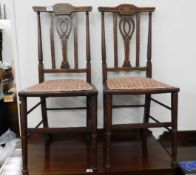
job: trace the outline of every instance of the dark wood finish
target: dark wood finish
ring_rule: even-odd
[[[42,36],[41,25],[40,12],[37,13],[38,29],[38,63],[39,61],[38,66],[39,80],[39,84],[40,83],[44,81],[43,64],[43,56],[42,41]]]
[[[69,4],[63,3],[59,3],[59,4],[54,5],[56,6],[51,7],[50,5],[48,9],[48,7],[40,6],[34,6],[33,9],[35,12],[50,12],[54,11],[55,13],[59,15],[64,14],[71,14],[73,12],[88,12],[92,11],[92,7],[90,6],[85,6],[75,7]]]
[[[78,18],[76,13],[75,13],[71,16],[75,19],[73,20],[74,22],[74,57],[75,67],[73,68],[78,69],[78,30],[77,32],[78,28]]]
[[[178,146],[187,146],[196,145],[196,131],[194,130],[184,130],[180,131],[177,131],[177,142]],[[158,140],[162,145],[166,147],[170,147],[171,143],[170,145],[171,136],[172,136],[171,132],[164,131],[162,135],[161,134]]]
[[[134,123],[126,125],[122,124],[121,127],[130,128],[128,129],[135,128],[142,129],[141,132],[143,147],[147,144],[145,135],[148,128],[158,127],[162,127],[172,132],[172,165],[175,165],[176,161],[177,147],[176,142],[177,120],[177,96],[179,89],[175,87],[171,88],[153,89],[136,89],[110,89],[107,85],[107,74],[114,72],[116,76],[117,72],[146,71],[146,77],[151,78],[152,76],[152,64],[151,60],[152,54],[152,14],[156,8],[152,7],[137,7],[131,4],[122,4],[115,7],[99,7],[98,9],[101,13],[101,22],[102,52],[102,66],[103,82],[104,88],[103,92],[104,100],[103,98],[104,108],[104,127],[106,138],[106,153],[107,151],[105,166],[108,169],[112,167],[111,161],[112,163],[111,147],[112,143],[111,139],[112,131],[112,108],[115,107],[112,103],[112,97],[115,95],[145,95],[145,105],[117,105],[120,107],[144,107],[144,116],[143,123]],[[114,43],[114,67],[107,67],[106,51],[106,37],[105,29],[109,24],[105,24],[104,13],[111,14],[111,20],[113,21]],[[143,20],[140,20],[141,14],[148,15],[148,22],[147,29],[148,33],[147,44],[147,49],[146,66],[140,66],[140,43],[142,38],[140,38],[140,24]],[[160,122],[155,118],[150,115],[150,106],[151,100],[156,103],[170,110],[171,110],[171,121],[167,122]],[[157,100],[151,98],[151,94],[161,94],[163,93],[170,93],[172,97],[171,99],[172,103],[171,107],[168,106],[162,103]],[[118,52],[118,47],[117,32],[121,34],[124,44],[124,62],[122,66],[117,65],[119,61]],[[130,58],[131,49],[131,45],[135,43],[136,47],[135,66],[132,62],[133,58]],[[135,31],[136,35],[135,42],[130,42]],[[152,119],[155,123],[150,123],[148,119]],[[142,152],[145,154],[146,151]],[[111,50],[107,50],[109,52]]]
[[[195,152],[196,140],[196,131],[194,130],[184,130],[180,131],[177,131],[177,142],[178,148],[177,152],[178,152],[177,160],[180,161],[195,161],[196,156]],[[162,145],[168,152],[171,152],[171,145],[170,141],[172,137],[172,136],[171,132],[164,132],[159,138],[159,140],[158,140]],[[178,166],[177,168],[177,173],[178,175],[182,175],[185,174]]]
[[[86,73],[86,69],[44,69],[44,73]]]
[[[145,155],[143,155],[142,151],[141,142],[139,138],[139,132],[131,131],[132,130],[127,130],[121,137],[117,137],[114,133],[114,139],[111,152],[116,154],[116,156],[112,156],[112,161],[114,165],[109,171],[104,168],[104,146],[101,139],[98,143],[97,156],[97,171],[93,174],[106,175],[112,174],[117,175],[126,175],[130,174],[143,175],[143,174],[150,175],[177,175],[176,169],[171,167],[170,162],[170,158],[161,145],[157,142],[155,138],[150,134],[146,137],[147,144],[146,146],[148,154],[149,159],[145,159]],[[86,175],[86,169],[91,167],[89,163],[91,160],[91,151],[92,147],[85,140],[86,133],[76,138],[72,136],[54,134],[53,136],[54,140],[52,145],[45,145],[42,135],[36,134],[31,137],[29,141],[29,157],[30,171],[29,175],[36,174],[42,175],[49,174],[57,174],[66,175],[70,174],[75,175]],[[17,150],[17,155],[15,152],[11,157],[6,163],[0,174],[6,174],[5,170],[9,172],[10,168],[13,172],[13,168],[17,168],[17,175],[21,175],[21,153]],[[184,147],[179,153],[182,158],[188,157],[187,154],[193,158],[195,154],[193,147],[192,148],[192,154],[188,150],[187,153]],[[64,141],[64,137],[67,137],[68,139]],[[103,134],[99,136],[102,138]],[[116,132],[119,133],[120,129]],[[128,151],[131,154],[127,154]]]
[[[104,117],[105,119],[105,126],[106,142],[106,168],[111,168],[111,139],[112,123],[112,95],[108,95],[106,96],[105,97],[105,104],[104,108],[106,108],[106,112]]]
[[[44,128],[48,128],[48,120],[46,106],[46,98],[41,97],[41,109],[43,124]]]
[[[151,102],[152,101],[170,110],[172,109],[172,108],[164,104],[153,98],[151,98]]]
[[[119,72],[123,71],[127,72],[132,71],[145,71],[148,69],[145,67],[119,67],[117,68],[107,68],[105,69],[109,72]]]
[[[171,110],[172,126],[172,153],[171,151],[172,155],[172,165],[175,166],[176,166],[177,156],[177,120],[178,122],[177,118],[178,114],[177,115],[178,111],[178,93],[174,92],[176,93],[172,93],[171,96],[171,106],[172,110]]]
[[[21,136],[22,152],[22,162],[23,166],[22,171],[23,174],[26,175],[28,174],[28,151],[27,134],[27,118],[25,114],[27,113],[27,98],[25,97],[20,97],[20,116],[21,132]]]
[[[101,139],[98,144],[98,168],[95,174],[107,175],[110,174],[120,175],[137,174],[145,174],[152,175],[163,174],[167,175],[171,174],[176,175],[182,175],[182,171],[176,170],[170,166],[170,158],[160,145],[155,138],[153,138],[149,132],[147,139],[147,145],[148,155],[152,158],[148,160],[144,160],[141,154],[141,149],[139,140],[139,130],[133,131],[124,130],[125,132],[119,136],[119,132],[123,131],[118,129],[113,131],[113,152],[117,152],[118,156],[113,156],[113,161],[117,166],[109,171],[103,168],[104,153],[103,155],[104,149]],[[86,174],[85,169],[90,167],[90,154],[91,154],[89,146],[84,141],[85,133],[77,132],[74,131],[75,135],[74,137],[73,132],[68,135],[53,135],[54,143],[49,147],[45,146],[42,135],[32,135],[29,142],[29,161],[31,166],[31,170],[30,174],[59,174],[66,175],[72,172],[72,174]],[[187,131],[177,131],[178,149],[178,161],[195,160],[196,154],[195,150],[196,142],[196,131],[185,130]],[[18,145],[15,151],[0,169],[0,175],[9,174],[11,171],[18,175],[21,175],[22,165],[21,155],[22,157],[20,145]],[[171,148],[171,132],[165,132],[159,137],[159,141],[169,152]],[[103,130],[99,130],[100,138],[103,137]],[[63,137],[67,137],[69,139],[64,141]],[[129,155],[127,155],[127,151],[131,151]],[[80,139],[75,139],[76,137]]]
[[[90,30],[89,13],[93,8],[89,6],[79,7],[72,6],[71,4],[62,3],[53,5],[52,7],[32,7],[37,14],[38,24],[38,60],[39,82],[40,83],[44,82],[45,74],[54,74],[59,73],[63,74],[76,73],[86,73],[86,82],[91,83],[91,65],[90,42]],[[31,136],[31,133],[38,132],[43,133],[48,136],[46,141],[46,145],[49,146],[49,141],[52,141],[51,137],[51,133],[60,133],[74,130],[71,128],[50,128],[48,123],[47,110],[60,110],[87,109],[87,124],[84,130],[88,132],[91,137],[89,144],[91,148],[92,155],[91,168],[96,169],[97,161],[96,163],[97,155],[97,143],[96,139],[97,133],[97,95],[98,93],[95,87],[92,84],[93,90],[70,91],[50,92],[45,92],[39,91],[35,92],[27,91],[23,90],[19,92],[20,101],[21,117],[20,121],[21,125],[21,132],[23,163],[23,173],[24,175],[28,173],[28,145],[27,136]],[[76,97],[78,96],[83,96],[87,98],[86,107],[73,107],[63,108],[54,107],[47,108],[47,97]],[[43,54],[43,45],[44,43],[42,39],[42,22],[45,16],[41,17],[43,12],[49,15],[50,19],[49,29],[49,37],[51,53],[51,68],[44,67],[44,59],[46,59]],[[27,128],[27,115],[40,105],[41,105],[41,109],[42,119],[34,128]],[[86,42],[82,43],[78,43],[78,36],[79,32],[77,14],[77,13],[81,12],[85,14],[86,25]],[[86,44],[86,67],[82,69],[79,65],[78,54],[78,50],[79,44]],[[59,68],[56,64],[55,49],[55,45],[57,39],[61,42],[62,52],[62,62]],[[71,38],[73,38],[74,50],[74,64],[73,66],[69,64],[68,52],[70,51],[67,46]],[[27,100],[29,100],[29,97],[40,97],[41,102],[31,108],[32,109],[27,110]],[[43,128],[39,128],[41,124],[43,124]],[[69,36],[73,35],[73,37]],[[54,34],[57,33],[58,35]]]
[[[30,109],[27,111],[27,115],[30,113],[41,104],[41,101],[35,105]]]
[[[89,12],[86,12],[86,50],[87,66],[87,81],[91,83],[91,75],[90,77],[91,73],[91,60],[90,45],[90,34],[89,19]]]
[[[52,13],[50,17],[51,22],[50,31],[50,37],[51,51],[51,57],[52,65],[52,69],[55,69],[56,68],[55,55],[55,51],[54,36],[54,21],[53,23],[54,19],[54,15]]]
[[[150,98],[151,100],[151,95],[147,94],[146,96],[145,94],[145,102],[144,115],[144,121],[142,122],[146,123],[149,123],[150,107],[151,102]]]
[[[140,13],[137,13],[136,16],[136,67],[139,67],[140,63],[139,65],[140,59]]]
[[[115,13],[113,13],[113,26],[114,40],[114,67],[117,68],[118,66],[118,39],[117,30],[118,32],[117,27],[117,22],[118,18],[117,20],[117,14]]]
[[[69,15],[67,15],[62,17],[63,16],[58,17],[57,15],[57,33],[58,33],[61,40],[62,50],[63,60],[61,64],[61,68],[65,69],[69,69],[70,67],[68,62],[67,53],[68,49],[67,51],[67,44],[70,34],[72,30],[72,23],[71,16]],[[66,25],[66,29],[65,27]]]
[[[124,15],[136,13],[141,12],[154,12],[155,8],[153,7],[141,7],[139,8],[131,4],[121,4],[121,5],[114,7],[100,7],[98,8],[100,12],[112,12],[119,13]]]
[[[107,79],[107,71],[106,56],[106,50],[105,35],[105,22],[104,13],[101,13],[101,33],[102,45],[101,43],[102,51],[102,65],[103,79],[103,83],[105,83]]]
[[[102,29],[102,54],[103,76],[103,82],[105,83],[107,79],[107,73],[110,71],[114,72],[121,71],[136,71],[134,70],[142,71],[146,71],[146,75],[147,77],[151,77],[152,72],[151,55],[151,46],[152,20],[152,11],[153,13],[155,9],[154,7],[146,8],[140,7],[140,8],[130,4],[123,4],[116,7],[100,7],[98,8],[102,15],[101,19]],[[114,67],[107,67],[106,58],[105,28],[105,24],[104,15],[105,12],[113,12],[113,22],[114,44]],[[148,35],[147,57],[147,60],[146,67],[141,67],[139,62],[140,56],[140,13],[144,13],[145,12],[149,12]],[[117,30],[119,30],[121,34],[124,41],[125,58],[122,67],[118,67],[118,41]],[[134,32],[135,30],[136,32],[136,65],[134,66],[131,64],[130,59],[130,51],[131,53],[130,46],[130,41]],[[134,16],[136,16],[136,20],[134,20]],[[120,19],[118,22],[118,15]]]
[[[149,23],[148,30],[148,37],[147,52],[147,67],[146,76],[148,77],[152,77],[152,68],[151,57],[152,53],[151,55],[152,42],[151,44],[152,40],[151,42],[152,38],[152,14],[150,11],[149,16],[149,21],[148,25]]]
[[[99,140],[98,147],[98,168],[95,174],[105,175],[112,174],[118,175],[139,174],[157,175],[161,174],[170,175],[168,174],[178,175],[182,175],[181,171],[175,169],[170,166],[170,158],[160,145],[160,142],[169,152],[171,148],[171,132],[165,132],[159,137],[159,142],[149,133],[147,139],[147,145],[148,155],[152,158],[146,161],[141,153],[141,150],[139,138],[139,130],[135,131],[124,130],[125,132],[119,136],[119,132],[123,131],[118,129],[113,131],[113,152],[117,152],[118,156],[113,156],[113,161],[117,166],[109,171],[103,168],[104,153],[103,155],[104,149],[102,139]],[[66,175],[70,173],[75,174],[86,174],[85,169],[90,167],[90,150],[89,145],[84,142],[85,133],[77,132],[73,131],[77,134],[73,137],[73,132],[69,135],[54,135],[54,143],[49,147],[45,146],[42,135],[35,134],[30,138],[29,149],[29,161],[31,165],[31,170],[30,174],[59,174]],[[177,131],[178,149],[178,161],[182,161],[195,160],[196,154],[195,150],[196,142],[196,130]],[[21,161],[21,149],[18,144],[15,151],[0,169],[0,175],[8,174],[13,171],[17,175],[21,175],[22,162]],[[103,136],[103,131],[102,129],[98,132],[101,139]],[[69,138],[65,141],[63,138],[65,137]],[[131,151],[129,155],[127,155],[127,151]],[[84,159],[85,163],[81,163]],[[76,137],[80,139],[75,139]]]
[[[130,41],[132,37],[133,33],[135,29],[135,23],[132,17],[123,15],[124,16],[120,16],[121,20],[120,18],[119,25],[119,29],[124,41],[125,58],[124,62],[123,67],[131,67],[131,64],[129,59],[130,57]]]

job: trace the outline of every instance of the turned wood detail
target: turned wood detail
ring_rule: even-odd
[[[41,25],[40,12],[38,12],[37,15],[38,31],[38,65],[39,79],[39,83],[43,82],[44,81],[43,66],[43,55],[42,40]]]
[[[131,64],[129,59],[130,55],[130,41],[132,37],[133,33],[135,29],[135,23],[132,17],[130,16],[121,16],[121,18],[119,24],[119,29],[124,41],[124,48],[125,54],[125,58],[124,62],[123,67],[131,67]]]
[[[52,14],[50,14],[50,39],[51,51],[51,55],[52,69],[56,69],[55,54],[55,50],[54,35],[54,15]]]
[[[67,42],[69,38],[72,28],[72,21],[70,16],[68,15],[65,15],[61,16],[57,16],[56,24],[56,28],[57,32],[58,33],[61,40],[62,48],[63,60],[61,64],[61,68],[65,69],[69,69],[70,68],[69,63],[67,57]]]

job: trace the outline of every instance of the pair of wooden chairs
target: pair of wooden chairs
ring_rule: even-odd
[[[48,123],[47,110],[62,110],[59,108],[48,108],[46,98],[63,97],[73,97],[82,96],[86,97],[86,107],[62,108],[65,110],[86,109],[86,116],[87,120],[85,129],[91,133],[92,142],[94,146],[94,151],[96,154],[97,118],[97,99],[98,91],[91,83],[91,65],[89,15],[92,9],[90,6],[76,7],[69,4],[62,3],[49,7],[32,7],[37,14],[38,28],[38,61],[39,83],[33,86],[19,92],[20,102],[20,114],[23,162],[23,174],[28,174],[28,144],[27,139],[29,131],[34,132],[51,133],[64,130],[66,128],[50,128]],[[172,132],[172,164],[176,163],[176,148],[177,114],[178,94],[179,88],[174,87],[152,79],[151,47],[152,23],[152,14],[156,8],[140,8],[130,4],[124,4],[116,7],[98,7],[101,14],[101,27],[102,49],[102,64],[103,82],[104,88],[103,92],[104,100],[104,127],[105,131],[107,156],[106,161],[106,168],[111,168],[111,155],[112,115],[112,108],[117,106],[112,105],[112,97],[115,95],[145,95],[145,104],[141,105],[120,105],[117,107],[144,107],[144,116],[143,123],[130,124],[128,128],[139,128],[143,131],[149,128],[158,127],[164,127]],[[140,43],[141,37],[140,32],[141,14],[148,14],[147,61],[146,66],[140,67]],[[85,17],[85,26],[86,68],[79,68],[79,50],[80,46],[78,40],[78,30],[81,29],[78,25],[82,19],[78,20],[78,13],[84,13],[79,17]],[[50,28],[48,31],[50,43],[51,65],[52,68],[46,68],[43,63],[49,61],[44,59],[43,42],[43,33],[45,25],[40,20],[45,17],[49,14]],[[150,105],[151,101],[159,104],[171,110],[171,122],[160,122],[150,115]],[[42,121],[33,129],[27,127],[27,115],[41,104]],[[45,80],[45,74],[56,74],[58,73],[62,74],[71,73],[82,73],[86,74],[86,80],[70,79]],[[108,43],[108,45],[113,45],[114,50],[107,50],[106,43],[106,34],[105,32],[107,25],[104,18],[106,13],[111,15],[113,22],[107,24],[113,26],[113,43]],[[137,77],[117,78],[108,79],[108,74],[112,72],[116,73],[123,72],[131,72],[133,71],[141,71],[146,72],[146,77]],[[161,94],[164,93],[171,93],[171,107],[151,98],[151,94]],[[27,111],[27,97],[40,97],[40,102]],[[135,38],[136,44],[135,65],[130,61],[132,38]],[[57,56],[55,45],[58,40],[61,44],[62,62],[55,61]],[[71,50],[69,47],[69,39],[73,39],[73,59],[74,67],[70,66],[68,57]],[[114,52],[114,66],[110,67],[106,61],[113,58],[106,58],[109,52]],[[118,51],[124,49],[124,61],[122,67],[118,61],[120,57]],[[119,37],[122,36],[124,46],[119,46]],[[44,128],[39,128],[42,123]],[[150,123],[149,119],[155,121]],[[91,165],[94,167],[97,165]]]

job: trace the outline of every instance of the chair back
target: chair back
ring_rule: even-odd
[[[101,13],[101,21],[102,53],[103,83],[105,83],[107,79],[108,72],[134,71],[146,71],[146,76],[151,78],[152,74],[151,51],[151,44],[152,22],[152,13],[156,9],[153,7],[137,7],[133,5],[129,4],[122,4],[116,7],[99,7],[98,9]],[[141,24],[140,26],[141,21],[140,18],[141,14],[148,14],[148,21],[147,54],[147,61],[146,66],[140,66],[140,43],[141,37],[140,32]],[[115,65],[111,67],[107,66],[106,57],[106,49],[106,41],[113,41],[114,64]],[[105,13],[110,13],[113,21],[112,25],[113,31],[113,39],[106,40],[108,36],[105,31],[109,24],[106,24],[105,19]],[[122,66],[119,65],[119,48],[124,48],[124,60]],[[130,58],[131,52],[133,47],[131,47],[133,44],[133,38],[135,38],[135,63],[133,66],[133,58]],[[123,47],[119,46],[119,40],[120,35],[122,37],[124,45]],[[112,43],[107,43],[109,45]]]
[[[90,6],[83,6],[77,7],[70,4],[64,3],[58,3],[53,6],[49,7],[39,6],[34,6],[33,9],[37,14],[38,32],[38,59],[39,81],[40,83],[44,81],[45,74],[68,73],[86,73],[86,80],[91,84],[91,66],[90,43],[89,18],[89,13],[93,8]],[[86,61],[85,68],[79,67],[79,47],[82,46],[86,47],[85,56]],[[84,32],[82,34],[86,38],[81,40],[84,43],[79,43],[79,31],[80,27],[78,25],[82,23],[81,17],[83,19],[85,27]],[[46,29],[44,21],[47,17],[48,21],[46,20],[49,24],[48,24]],[[46,68],[45,63],[49,61],[50,59],[50,66]],[[50,55],[51,59],[44,55],[46,52]],[[47,41],[46,45],[49,47],[44,47],[43,44],[46,40]],[[62,54],[56,53],[58,48]],[[72,52],[72,56],[69,56],[70,52]],[[48,34],[46,39],[46,33]],[[70,62],[73,64],[71,66]]]

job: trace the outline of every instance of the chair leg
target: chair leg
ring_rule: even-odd
[[[105,107],[104,105],[105,111],[104,109],[105,113],[104,119],[105,121],[105,127],[106,143],[106,163],[105,167],[108,169],[111,168],[111,142],[112,126],[112,95],[105,95]]]
[[[23,175],[28,175],[28,147],[27,143],[28,145],[27,138],[27,98],[25,97],[20,97],[20,116],[21,132],[21,136],[22,152],[22,157],[23,167],[22,171]]]
[[[92,168],[95,172],[96,171],[97,165],[97,95],[95,95],[90,97],[90,102],[88,107],[91,109],[88,109],[90,113],[91,120],[92,120],[91,124],[90,128],[91,126],[91,145],[92,155],[91,153],[92,157]]]
[[[146,129],[142,129],[141,131],[142,147],[142,152],[144,160],[148,160],[148,156],[147,145],[147,134]],[[151,94],[147,94],[146,96],[145,94],[145,101],[144,116],[143,123],[147,123],[149,122],[150,106],[151,98]]]
[[[91,127],[92,124],[91,123],[91,117],[90,113],[91,105],[90,107],[91,103],[91,99],[88,95],[86,98],[87,98],[86,103],[87,108],[86,115],[87,116],[86,123],[87,128]],[[92,128],[89,129],[91,130]]]
[[[107,96],[103,95],[103,128],[105,133],[106,133],[106,97]],[[107,135],[105,135],[105,136],[106,136]]]
[[[179,93],[175,92],[171,94],[171,102],[172,112],[171,110],[172,120],[171,118],[172,122],[172,166],[176,166],[177,156],[177,117],[178,113],[177,115],[178,107],[178,94]]]
[[[48,123],[48,119],[46,107],[46,98],[45,97],[41,97],[41,111],[42,115],[43,125],[44,128],[48,128],[49,127]],[[47,134],[46,140],[49,141],[51,140],[51,134]]]
[[[42,114],[43,124],[44,128],[48,128],[48,120],[47,116],[46,103],[46,98],[42,97],[41,98],[41,110]]]
[[[146,96],[145,94],[145,101],[144,114],[143,123],[148,123],[149,121],[150,107],[151,98],[151,94],[147,94]],[[145,130],[147,129],[142,129],[141,132],[141,137],[142,139],[145,135]]]
[[[143,122],[146,123],[150,122],[149,121],[150,107],[151,98],[151,94],[147,94],[145,97],[145,103],[144,114],[144,118]]]

